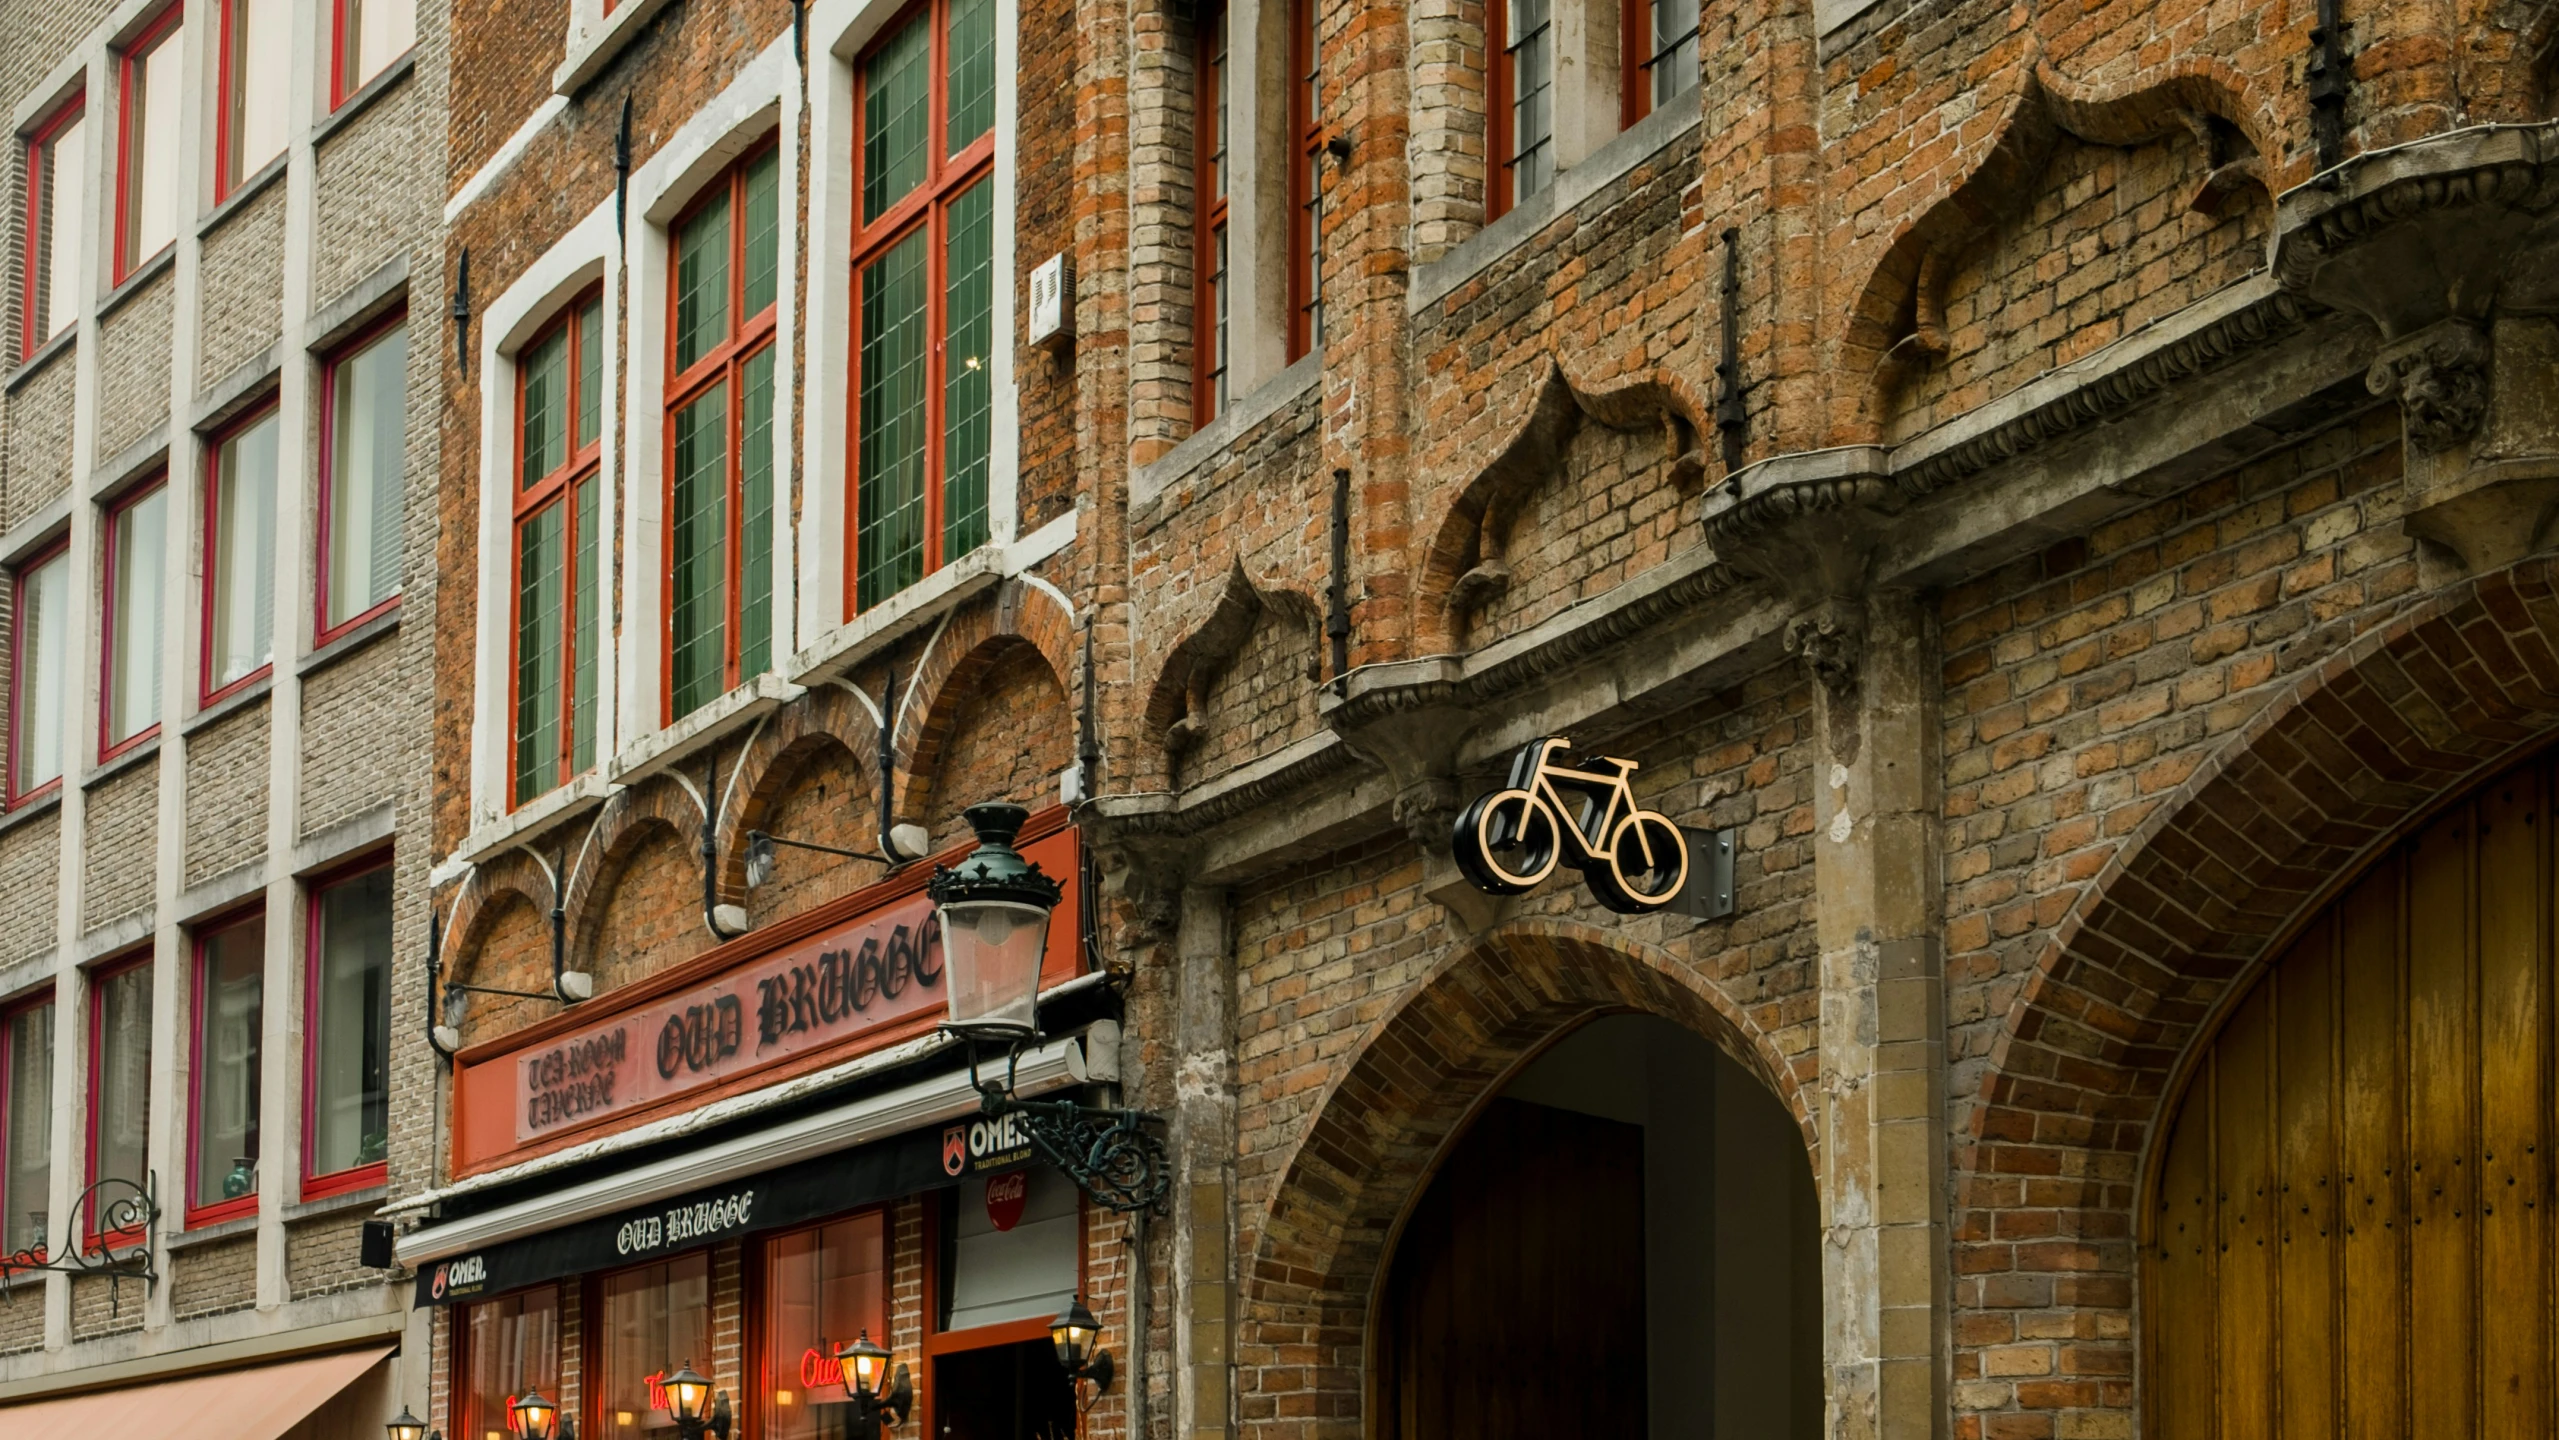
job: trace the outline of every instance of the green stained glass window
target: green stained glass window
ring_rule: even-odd
[[[778,149],[767,149],[762,156],[747,167],[743,182],[745,223],[743,240],[742,319],[752,319],[775,303],[778,273],[779,193]]]
[[[948,153],[956,155],[991,130],[995,111],[995,0],[952,0],[947,26],[948,99],[946,144]]]
[[[674,423],[670,528],[671,552],[671,717],[681,717],[718,696],[726,687],[726,571],[728,528],[727,461],[728,391],[717,385],[678,411]]]
[[[571,770],[582,773],[594,763],[599,652],[603,645],[599,601],[599,482],[592,476],[574,487],[575,540],[572,572],[574,579],[571,618]]]
[[[993,333],[993,184],[980,182],[951,203],[948,211],[945,296],[947,336],[943,369],[943,555],[955,558],[988,540],[988,476],[991,447],[991,377]]]
[[[683,223],[677,238],[676,350],[678,371],[687,369],[729,338],[730,258],[730,209],[728,188],[722,184],[714,198]]]
[[[558,781],[559,737],[565,507],[554,504],[518,526],[516,651],[517,663],[515,798],[519,804],[547,792]]]
[[[864,67],[863,166],[864,222],[869,224],[925,181],[928,168],[931,36],[930,15],[919,15],[870,56]]]
[[[578,383],[578,422],[574,443],[580,449],[600,438],[601,425],[601,383],[603,367],[601,361],[601,300],[593,300],[581,309],[577,321],[581,362]]]
[[[857,604],[867,609],[922,576],[927,426],[926,382],[929,231],[917,230],[865,268],[861,275],[858,558]]]
[[[566,459],[568,452],[565,430],[568,404],[568,331],[563,327],[543,339],[522,361],[521,445],[523,482],[528,485],[550,474]]]
[[[740,485],[741,537],[739,617],[740,675],[759,675],[771,666],[774,550],[774,440],[772,436],[776,350],[769,345],[743,362],[740,410]]]

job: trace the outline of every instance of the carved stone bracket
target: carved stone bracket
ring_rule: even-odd
[[[1789,622],[1783,635],[1787,652],[1801,656],[1811,677],[1824,688],[1835,708],[1851,707],[1856,703],[1864,651],[1864,622],[1862,614],[1849,602],[1827,602]]]
[[[2489,342],[2479,326],[2453,319],[2385,349],[2366,374],[2367,388],[2376,396],[2397,399],[2403,408],[2409,443],[2421,453],[2437,453],[2472,438],[2485,419],[2489,401]]]

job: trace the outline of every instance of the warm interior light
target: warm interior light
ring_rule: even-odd
[[[1093,1351],[1100,1326],[1079,1295],[1072,1298],[1068,1307],[1051,1322],[1050,1333],[1060,1366],[1071,1376],[1081,1374]]]
[[[693,1371],[689,1361],[662,1381],[672,1415],[686,1421],[698,1420],[704,1416],[712,1387],[709,1379]]]
[[[539,1393],[538,1388],[530,1388],[512,1402],[509,1409],[515,1435],[520,1440],[550,1440],[555,1428],[557,1417],[557,1407]]]
[[[891,1357],[890,1352],[873,1342],[864,1328],[857,1341],[837,1347],[836,1356],[848,1394],[857,1398],[876,1395],[881,1377],[886,1373]]]
[[[782,1390],[775,1393],[775,1403],[777,1407],[786,1407],[795,1404],[795,1392],[787,1390]]]
[[[404,1406],[399,1415],[384,1425],[388,1440],[423,1440],[428,1428],[426,1422],[418,1419]]]

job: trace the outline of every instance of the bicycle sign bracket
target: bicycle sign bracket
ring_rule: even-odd
[[[1513,756],[1508,786],[1479,796],[1460,813],[1452,829],[1454,859],[1470,884],[1491,895],[1517,895],[1534,888],[1565,863],[1576,867],[1602,906],[1621,914],[1638,915],[1673,910],[1700,918],[1715,918],[1732,913],[1734,835],[1729,831],[1689,832],[1662,813],[1637,807],[1630,784],[1638,762],[1611,757],[1571,755],[1567,738],[1549,736],[1528,743]]]

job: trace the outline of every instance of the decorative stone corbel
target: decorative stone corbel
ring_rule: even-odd
[[[2469,440],[2479,430],[2488,408],[2488,341],[2481,328],[2465,320],[2450,320],[2385,348],[2366,375],[2367,388],[2376,396],[2397,400],[2403,408],[2409,446],[2423,454],[2437,453]]]
[[[1508,918],[1516,909],[1515,899],[1484,894],[1459,872],[1451,846],[1454,822],[1466,799],[1455,768],[1463,743],[1481,722],[1477,713],[1444,692],[1435,697],[1422,687],[1352,695],[1328,706],[1327,718],[1353,750],[1386,770],[1394,787],[1393,814],[1420,854],[1423,896],[1441,906],[1463,933],[1476,934]]]
[[[1784,635],[1785,650],[1802,658],[1812,679],[1824,688],[1834,708],[1852,708],[1857,700],[1863,656],[1865,624],[1861,610],[1853,604],[1833,599],[1788,622]]]

